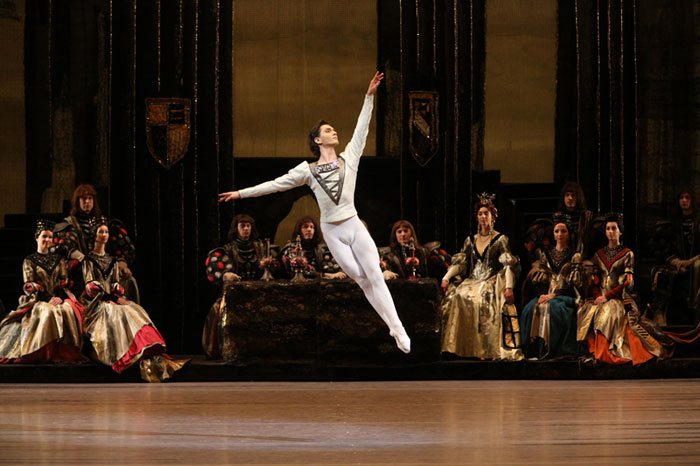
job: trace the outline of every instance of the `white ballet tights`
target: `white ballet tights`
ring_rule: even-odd
[[[390,329],[390,334],[395,337],[400,348],[405,352],[410,351],[410,341],[395,308],[393,300],[383,277],[380,266],[380,260],[375,243],[367,230],[356,215],[348,219],[334,223],[321,223],[321,228],[327,245],[333,256],[344,272],[358,284],[363,291],[367,299],[378,314]]]

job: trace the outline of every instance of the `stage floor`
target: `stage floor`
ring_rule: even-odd
[[[424,381],[402,382],[256,382],[137,384],[3,384],[0,405],[0,462],[7,464],[65,463],[74,464],[402,464],[700,464],[700,380],[688,379],[600,381]]]

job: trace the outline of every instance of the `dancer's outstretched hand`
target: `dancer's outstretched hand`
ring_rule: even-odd
[[[367,96],[371,96],[375,94],[378,87],[384,77],[384,73],[381,73],[377,71],[374,76],[370,82],[367,92]]]
[[[385,270],[382,272],[384,280],[390,280],[398,278],[398,274],[389,270]]]
[[[241,199],[239,191],[229,191],[231,192],[227,192],[221,193],[219,195],[219,202],[227,202],[232,200]]]

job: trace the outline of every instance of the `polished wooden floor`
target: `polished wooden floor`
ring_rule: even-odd
[[[65,463],[83,464],[499,464],[700,464],[700,380],[683,379],[612,381],[465,381],[309,383],[246,383],[90,384],[0,384],[0,462],[7,464]]]

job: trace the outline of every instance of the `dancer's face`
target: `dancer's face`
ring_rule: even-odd
[[[335,147],[338,143],[338,137],[337,132],[331,125],[325,124],[320,127],[319,131],[319,135],[315,139],[316,143],[325,146],[330,146]]]
[[[53,242],[53,234],[51,230],[43,230],[36,239],[37,247],[37,252],[44,254],[48,252],[48,249],[52,246]]]
[[[682,193],[680,197],[679,198],[679,206],[682,210],[686,211],[692,209],[692,198],[690,194],[691,193]]]
[[[558,223],[554,227],[553,235],[554,233],[554,238],[558,246],[563,247],[567,247],[569,240],[569,232],[567,226],[562,223]]]
[[[577,196],[575,192],[569,191],[564,194],[564,203],[567,210],[572,211],[576,208],[577,202]]]
[[[619,242],[621,235],[621,231],[620,231],[616,222],[607,222],[605,227],[606,235],[609,241]]]
[[[486,227],[489,229],[491,228],[493,221],[492,212],[486,207],[480,207],[477,213],[477,219],[480,227]]]
[[[93,196],[88,194],[83,196],[79,198],[78,206],[80,212],[87,215],[91,213],[93,209],[94,205],[94,200]]]
[[[315,232],[315,225],[311,222],[305,222],[301,227],[301,235],[304,240],[312,240]]]
[[[408,246],[411,238],[412,237],[411,232],[409,228],[405,226],[401,226],[395,231],[396,241],[402,246]]]
[[[95,240],[96,244],[106,244],[109,238],[109,230],[107,226],[106,225],[102,225],[98,227],[96,234]]]
[[[237,227],[238,237],[243,240],[248,240],[250,237],[252,229],[252,225],[248,222],[241,222],[237,224]]]

